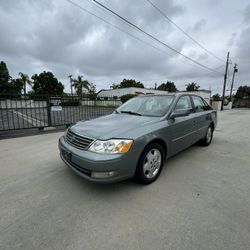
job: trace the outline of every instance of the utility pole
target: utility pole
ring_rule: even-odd
[[[71,96],[73,96],[72,82],[72,75],[67,76],[70,78],[70,84],[71,92]]]
[[[221,111],[222,111],[224,106],[225,92],[226,85],[227,75],[228,70],[229,58],[229,51],[227,54],[226,68],[225,69],[224,79],[223,92],[221,106]]]
[[[236,63],[234,66],[234,68],[232,80],[230,92],[230,102],[231,100],[232,94],[234,82],[235,73],[238,72],[238,68]]]
[[[155,91],[157,88],[157,83],[155,81]]]

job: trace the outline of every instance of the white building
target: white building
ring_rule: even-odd
[[[104,89],[99,91],[97,95],[97,97],[113,97],[118,98],[124,95],[131,94],[164,94],[168,93],[166,91],[150,89],[142,88],[137,88],[132,87],[128,88],[110,89]],[[211,95],[211,91],[209,90],[201,90],[197,91],[190,92],[188,93],[193,93],[202,97],[209,103],[210,103]],[[180,91],[184,93],[186,92],[184,91]]]
[[[100,97],[118,97],[118,98],[124,95],[131,94],[164,94],[167,92],[165,91],[150,89],[142,88],[128,87],[130,88],[126,88],[110,89],[104,89],[99,91],[97,96]]]

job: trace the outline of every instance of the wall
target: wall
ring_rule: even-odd
[[[1,100],[0,103],[0,108],[4,109],[5,108],[42,108],[47,107],[47,105],[46,101],[42,101],[26,100],[12,100],[8,99],[6,100]]]
[[[99,92],[97,96],[99,97],[103,97],[108,96],[108,97],[115,96],[120,97],[127,94],[134,94],[139,93],[148,94],[152,93],[153,94],[165,94],[169,92],[157,90],[151,89],[140,88],[136,88],[130,87],[132,88],[122,88],[118,89],[102,90]]]
[[[213,101],[212,104],[212,108],[216,110],[220,110],[221,108],[221,101]]]
[[[95,100],[90,100],[88,101],[81,101],[81,105],[86,106],[96,106],[113,107],[117,107],[121,105],[123,103],[119,100],[102,100],[98,101],[100,100],[93,101]]]

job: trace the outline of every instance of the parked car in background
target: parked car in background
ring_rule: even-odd
[[[156,180],[160,174],[165,160],[199,141],[202,145],[207,146],[211,143],[213,137],[213,133],[217,123],[217,113],[208,105],[204,99],[199,96],[191,94],[176,94],[138,96],[129,100],[117,109],[110,115],[87,121],[81,121],[69,128],[59,140],[60,155],[63,161],[76,173],[86,179],[91,181],[105,183],[115,182],[134,177],[141,183],[148,184]]]

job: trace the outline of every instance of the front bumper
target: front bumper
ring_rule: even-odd
[[[60,155],[65,164],[69,167],[78,175],[90,181],[101,183],[109,183],[118,182],[125,179],[128,179],[134,176],[135,171],[137,163],[136,157],[133,157],[129,151],[127,154],[99,154],[92,152],[78,149],[72,146],[66,142],[63,136],[59,140],[58,146],[60,151]],[[95,178],[91,176],[92,172],[110,172],[114,170],[114,175],[109,177],[101,178]]]

